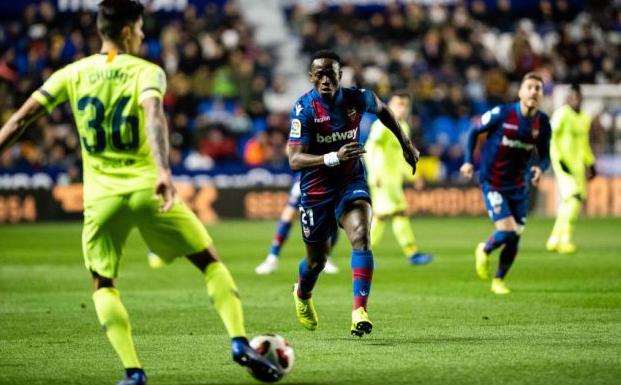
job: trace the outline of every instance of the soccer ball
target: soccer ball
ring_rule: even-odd
[[[283,376],[290,372],[294,363],[294,351],[285,338],[279,335],[271,334],[255,336],[250,342],[250,346],[272,363],[280,370]]]

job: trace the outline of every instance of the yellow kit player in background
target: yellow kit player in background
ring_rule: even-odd
[[[595,159],[589,144],[589,132],[591,124],[591,118],[586,112],[581,111],[582,95],[580,85],[571,85],[567,99],[567,103],[554,112],[551,122],[552,128],[552,133],[550,153],[552,166],[557,180],[557,184],[560,191],[561,203],[558,209],[557,217],[551,234],[546,244],[546,250],[562,253],[575,253],[576,247],[573,241],[573,235],[576,222],[581,210],[582,204],[587,195],[587,178],[591,179],[596,176]]]
[[[411,167],[404,160],[401,151],[401,147],[395,136],[377,119],[373,124],[365,147],[367,154],[365,160],[368,176],[368,180],[373,206],[373,217],[371,229],[371,246],[375,247],[381,239],[388,219],[392,219],[392,226],[393,232],[404,254],[412,265],[420,265],[430,263],[433,257],[429,254],[419,252],[409,219],[405,213],[407,205],[403,189],[403,181],[413,181],[416,177],[411,175]],[[391,96],[388,105],[408,137],[410,137],[410,127],[406,121],[411,107],[411,100],[409,94],[402,92],[396,92]]]
[[[103,42],[100,52],[75,62],[54,73],[24,104],[0,130],[0,153],[13,143],[28,125],[63,102],[70,102],[82,146],[84,185],[84,220],[82,243],[85,265],[92,275],[95,290],[93,298],[97,316],[111,343],[127,372],[118,385],[146,385],[147,379],[134,347],[129,318],[115,284],[124,244],[131,229],[137,227],[146,244],[163,259],[169,260],[185,255],[204,275],[208,294],[232,341],[233,360],[255,372],[255,376],[266,381],[276,381],[281,375],[277,369],[248,346],[241,304],[233,278],[218,256],[208,233],[195,215],[175,197],[168,159],[168,130],[162,102],[166,86],[165,75],[161,67],[131,55],[138,52],[143,39],[142,24],[143,6],[136,0],[104,0],[99,4],[97,26]]]

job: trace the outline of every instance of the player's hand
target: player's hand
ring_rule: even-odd
[[[461,166],[460,171],[460,172],[465,178],[470,179],[472,178],[474,171],[474,167],[472,163],[465,163]]]
[[[349,142],[344,145],[338,150],[337,155],[339,161],[346,161],[352,159],[357,158],[364,154],[367,151],[357,142]]]
[[[414,146],[411,141],[407,140],[404,144],[403,149],[403,154],[404,158],[408,164],[412,167],[412,175],[416,174],[417,164],[419,159],[420,153]]]
[[[160,212],[166,212],[171,209],[174,202],[174,198],[176,193],[174,186],[172,182],[172,177],[170,171],[161,171],[158,176],[155,189],[156,194],[162,197],[163,203],[160,208]]]
[[[595,165],[592,165],[587,168],[587,179],[590,180],[594,179],[597,175],[597,171],[595,167]]]
[[[537,186],[541,178],[542,172],[540,167],[536,166],[532,166],[530,169],[531,173],[532,173],[531,182],[534,185],[532,186]]]

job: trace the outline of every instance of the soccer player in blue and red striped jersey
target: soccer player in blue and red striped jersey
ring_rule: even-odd
[[[461,168],[462,174],[468,178],[472,177],[474,168],[472,159],[478,136],[483,133],[488,134],[481,151],[480,179],[485,203],[490,217],[494,223],[496,230],[485,243],[480,243],[475,250],[476,271],[480,278],[489,279],[489,256],[492,251],[502,247],[499,258],[499,264],[490,290],[496,294],[506,294],[510,292],[505,283],[504,279],[516,257],[521,233],[525,224],[528,202],[529,178],[532,185],[537,185],[541,175],[549,166],[550,162],[549,154],[551,131],[548,115],[538,110],[543,97],[543,81],[539,74],[531,72],[525,75],[520,85],[518,102],[498,106],[482,115],[480,124],[470,129],[464,163]],[[533,152],[537,154],[537,160],[532,159]]]
[[[306,329],[315,330],[318,324],[318,317],[312,301],[311,294],[319,274],[323,270],[330,247],[330,238],[336,233],[337,225],[343,228],[352,246],[351,263],[353,279],[354,309],[352,313],[351,333],[359,337],[371,332],[372,326],[367,313],[367,303],[373,271],[373,255],[370,248],[370,227],[372,215],[369,192],[363,163],[361,157],[365,151],[359,140],[359,124],[364,112],[376,114],[379,119],[398,139],[405,158],[415,171],[419,154],[387,106],[370,90],[339,87],[342,74],[340,57],[332,51],[324,50],[312,55],[309,76],[314,88],[297,100],[291,114],[291,125],[288,145],[290,166],[292,170],[301,172],[301,196],[300,207],[302,230],[308,256],[299,265],[299,278],[293,292],[298,320]]]

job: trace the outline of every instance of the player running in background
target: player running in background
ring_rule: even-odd
[[[369,137],[365,145],[366,153],[365,160],[373,208],[373,219],[371,229],[371,246],[375,247],[381,239],[388,219],[392,219],[392,227],[394,235],[409,263],[416,265],[428,264],[432,259],[431,255],[419,252],[409,219],[405,213],[407,205],[403,189],[404,180],[414,181],[410,166],[403,159],[399,142],[393,134],[384,126],[380,120],[376,120],[371,127]],[[397,92],[391,96],[388,105],[407,137],[411,135],[410,128],[406,120],[411,107],[410,95],[405,92]]]
[[[195,215],[176,198],[170,171],[168,133],[162,102],[166,86],[165,74],[160,67],[135,56],[143,40],[142,21],[143,6],[137,0],[104,0],[98,6],[97,26],[103,41],[100,52],[75,62],[54,73],[24,104],[0,130],[0,153],[13,143],[27,126],[65,101],[70,103],[82,145],[84,184],[84,219],[82,243],[85,264],[92,276],[95,289],[93,299],[97,316],[109,340],[125,368],[125,376],[117,385],[145,385],[147,379],[134,347],[129,318],[116,287],[116,279],[124,245],[131,228],[137,227],[146,244],[163,259],[170,259],[185,255],[204,275],[208,294],[232,341],[232,355],[236,362],[251,369],[259,377],[267,381],[274,381],[281,375],[277,368],[260,356],[248,345],[241,304],[233,278],[218,256],[208,233]]]
[[[289,235],[293,221],[297,218],[297,214],[301,196],[300,185],[300,174],[297,172],[295,180],[290,190],[287,203],[282,212],[276,227],[269,253],[264,261],[259,265],[255,269],[256,274],[265,275],[270,274],[278,269],[281,248],[286,241]],[[326,263],[323,271],[328,274],[335,274],[339,272],[338,267],[332,263],[330,255],[326,258]],[[332,250],[338,238],[338,230],[331,239],[330,251]]]
[[[562,253],[575,253],[576,247],[573,241],[574,228],[583,203],[587,196],[586,179],[591,179],[596,176],[595,159],[589,144],[589,132],[591,124],[591,117],[585,112],[581,110],[582,97],[580,85],[571,85],[566,104],[555,111],[552,117],[551,163],[556,176],[561,198],[561,202],[552,232],[546,244],[546,250]]]
[[[549,151],[551,130],[548,115],[538,110],[543,97],[543,81],[539,74],[530,72],[523,77],[519,90],[519,101],[496,107],[482,115],[480,125],[472,127],[469,133],[464,163],[461,168],[462,175],[470,179],[473,175],[473,154],[478,136],[483,133],[488,134],[481,150],[480,180],[484,199],[490,217],[494,223],[496,230],[485,243],[480,243],[475,250],[476,272],[481,279],[488,279],[490,275],[489,266],[489,256],[492,251],[502,247],[497,270],[490,289],[496,294],[506,294],[510,292],[505,283],[505,278],[517,254],[520,237],[526,221],[528,201],[528,180],[535,186],[539,181],[542,173],[550,164]],[[534,163],[529,162],[534,150],[538,155],[538,161]]]
[[[374,265],[369,232],[372,216],[370,200],[363,163],[361,157],[365,151],[359,141],[359,124],[364,112],[374,113],[398,139],[405,158],[415,172],[418,153],[387,106],[377,98],[372,91],[339,87],[342,74],[340,57],[334,51],[318,51],[312,56],[309,75],[314,88],[297,100],[291,114],[291,125],[288,145],[290,166],[292,170],[301,172],[301,195],[300,207],[302,231],[307,253],[306,258],[299,264],[299,280],[294,286],[293,294],[298,319],[305,328],[313,331],[318,325],[318,318],[311,296],[318,277],[324,267],[330,246],[330,240],[337,230],[337,226],[343,227],[352,247],[351,262],[353,281],[353,304],[351,333],[358,336],[371,332],[372,325],[367,312],[367,302],[370,291]]]

